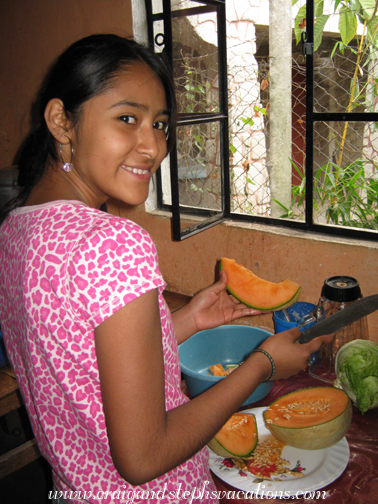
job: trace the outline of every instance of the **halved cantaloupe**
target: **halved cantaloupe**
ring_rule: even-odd
[[[301,286],[295,282],[288,280],[283,281],[279,283],[274,283],[260,278],[251,271],[241,265],[236,263],[234,259],[222,258],[220,264],[220,270],[224,270],[227,274],[228,279],[227,288],[232,295],[246,305],[259,310],[266,311],[275,311],[284,309],[289,307],[298,301],[301,293]]]
[[[251,454],[256,447],[258,442],[258,433],[255,415],[251,413],[245,413],[241,412],[233,414],[227,422],[208,444],[209,447],[218,455],[226,458],[233,457],[246,457]]]
[[[349,428],[352,417],[352,406],[347,394],[341,390],[330,387],[313,387],[306,389],[302,389],[288,394],[274,401],[263,414],[266,426],[276,438],[287,445],[302,449],[313,450],[327,448],[339,442],[345,435]]]

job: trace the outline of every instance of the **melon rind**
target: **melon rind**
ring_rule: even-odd
[[[297,285],[297,289],[293,296],[285,300],[285,302],[278,304],[273,304],[269,306],[263,306],[259,305],[258,301],[252,303],[252,302],[247,299],[244,299],[242,295],[233,289],[228,282],[227,289],[230,294],[231,294],[242,303],[254,309],[262,311],[276,311],[286,309],[295,304],[300,298],[302,289],[300,285],[292,282],[293,285]],[[284,284],[286,281],[275,284],[272,282],[264,280],[259,277],[255,275],[248,269],[241,266],[241,268],[247,272],[251,273],[252,276],[257,278],[262,284],[279,286]],[[226,258],[222,258],[220,262],[220,270],[225,270],[227,274],[226,268],[224,266],[224,259],[234,262],[234,261]]]
[[[247,457],[251,452],[247,454],[239,455],[241,454],[234,454],[228,451],[214,438],[212,438],[208,444],[208,446],[214,453],[223,458],[238,457]]]
[[[266,422],[265,413],[263,414],[266,427],[275,438],[289,446],[306,450],[316,450],[328,448],[339,442],[346,434],[350,426],[352,418],[352,404],[348,397],[347,405],[345,409],[336,417],[321,424],[307,427],[290,428],[276,425]]]
[[[269,307],[264,307],[260,306],[256,303],[251,304],[243,299],[234,292],[228,286],[227,289],[229,292],[231,294],[242,303],[251,308],[262,311],[277,311],[289,308],[297,302],[301,296],[301,292],[302,288],[300,287],[294,296],[283,304]]]
[[[236,457],[242,458],[247,457],[254,451],[258,443],[258,433],[256,419],[254,414],[250,413],[245,413],[252,416],[253,416],[255,427],[255,431],[256,435],[255,436],[254,443],[252,444],[250,449],[243,453],[235,453],[228,450],[217,440],[215,436],[207,443],[208,447],[216,454],[221,457],[225,458]]]

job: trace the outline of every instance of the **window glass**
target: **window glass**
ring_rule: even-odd
[[[202,14],[203,6],[197,2],[174,2],[172,6],[173,67],[178,103],[178,112],[183,114],[219,112],[219,105],[218,62],[217,21],[217,12],[213,7],[207,8]]]
[[[264,223],[345,236],[370,239],[378,229],[378,58],[378,18],[374,15],[374,3],[330,0],[294,0],[289,2],[250,0],[229,0],[226,5],[222,0],[164,0],[163,7],[170,5],[170,27],[172,62],[179,112],[177,147],[171,159],[171,179],[173,191],[162,184],[162,205],[172,205],[173,221],[178,213],[189,210],[205,217],[210,213],[219,213],[224,218]],[[156,35],[164,24],[162,15],[154,20],[155,46],[156,51]],[[163,173],[163,181],[170,178]]]
[[[177,136],[177,146],[179,190],[180,205],[220,211],[222,209],[221,200],[221,183],[219,141],[220,137],[219,130],[219,123],[213,122],[212,123],[194,124],[183,125],[178,127]]]
[[[313,196],[314,202],[314,222],[323,225],[335,225],[370,230],[378,230],[378,207],[377,146],[378,137],[377,124],[372,122],[334,121],[325,123],[319,121],[314,123],[314,168]]]

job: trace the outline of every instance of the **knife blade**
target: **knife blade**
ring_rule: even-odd
[[[306,343],[318,336],[325,335],[333,333],[358,320],[378,310],[378,294],[374,294],[358,300],[352,303],[343,309],[303,331],[298,341],[300,343]]]

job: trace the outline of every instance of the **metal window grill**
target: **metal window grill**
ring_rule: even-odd
[[[146,0],[150,46],[158,53],[164,46],[164,51],[171,65],[176,85],[176,93],[178,105],[178,122],[176,147],[170,156],[170,190],[164,192],[161,177],[159,182],[161,207],[171,203],[173,230],[173,239],[178,240],[191,236],[203,229],[213,225],[229,215],[228,134],[226,43],[225,22],[225,0],[202,1],[174,0],[163,0],[163,3]],[[211,44],[198,35],[192,24],[200,22],[210,25],[216,38],[216,44]],[[202,220],[196,224],[183,229],[180,215],[182,211],[198,216],[202,216]]]
[[[314,0],[307,0],[307,41],[303,44],[308,53],[306,57],[306,108],[307,112],[306,157],[306,195],[305,206],[306,222],[311,223],[312,230],[364,239],[376,239],[378,227],[378,149],[377,106],[378,60],[376,44],[367,44],[363,50],[363,32],[341,51],[334,52],[335,44],[334,40],[324,40],[315,53],[314,48],[314,18],[315,4]]]
[[[375,239],[378,228],[378,145],[377,112],[378,62],[373,46],[369,52],[359,53],[358,38],[340,50],[334,50],[340,39],[337,33],[323,33],[322,43],[314,50],[314,17],[316,6],[314,0],[307,0],[304,37],[300,44],[293,39],[292,56],[291,200],[289,205],[278,202],[282,209],[281,218],[272,215],[270,151],[271,129],[269,108],[270,100],[269,36],[266,27],[250,24],[242,34],[226,33],[225,2],[214,0],[146,0],[150,46],[159,53],[163,48],[171,63],[176,85],[179,113],[176,147],[170,158],[169,187],[164,183],[164,176],[158,180],[159,207],[172,210],[174,240],[181,240],[225,219],[249,221],[364,239]],[[198,224],[183,229],[181,213],[202,217]],[[258,0],[243,0],[253,5]]]

